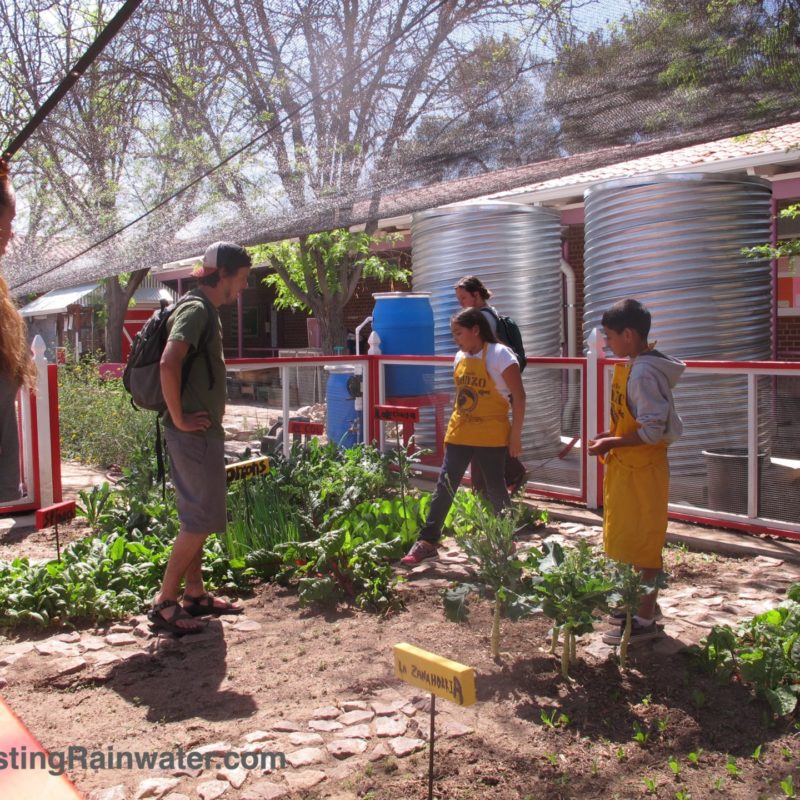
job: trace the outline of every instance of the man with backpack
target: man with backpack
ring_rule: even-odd
[[[457,299],[462,308],[475,308],[481,311],[486,317],[490,327],[499,342],[508,346],[514,351],[522,372],[527,363],[519,329],[513,319],[500,314],[487,302],[492,294],[476,276],[465,276],[454,286]],[[514,494],[525,486],[527,471],[521,461],[507,453],[505,463],[505,481],[510,494]],[[475,492],[483,495],[485,485],[479,468],[472,464],[470,470],[472,485]]]
[[[170,474],[175,489],[180,528],[167,565],[161,588],[148,615],[152,626],[179,635],[199,632],[203,627],[195,616],[242,613],[242,607],[205,593],[201,569],[203,544],[210,533],[223,533],[227,523],[223,417],[226,403],[226,378],[219,307],[234,302],[247,283],[252,261],[243,247],[225,242],[217,242],[206,249],[202,265],[194,274],[199,278],[199,286],[180,299],[167,320],[167,338],[160,361],[160,382],[166,409],[162,417],[170,460]],[[177,602],[182,582],[185,582],[182,603]]]

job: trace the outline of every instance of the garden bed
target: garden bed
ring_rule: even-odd
[[[389,751],[390,737],[377,736],[377,716],[349,736],[366,742],[365,751],[337,760],[327,748],[342,733],[322,731],[317,745],[297,745],[316,718],[336,715],[329,707],[387,711],[410,740],[424,738],[428,723],[425,695],[393,678],[391,645],[404,640],[475,667],[478,677],[478,704],[464,709],[439,701],[441,738],[436,747],[436,797],[550,800],[558,798],[786,798],[799,782],[800,743],[793,718],[778,720],[740,684],[720,682],[694,668],[680,648],[703,637],[713,624],[740,619],[778,603],[786,586],[800,577],[797,567],[761,559],[738,560],[690,553],[679,548],[668,551],[669,586],[662,596],[668,638],[631,649],[629,669],[623,673],[596,633],[581,638],[570,684],[561,679],[559,659],[547,653],[550,622],[540,615],[503,625],[502,656],[497,663],[488,656],[492,606],[487,600],[473,600],[468,624],[446,622],[439,592],[449,573],[464,568],[456,557],[449,566],[423,569],[400,590],[408,608],[385,617],[345,608],[302,608],[293,590],[265,584],[245,600],[246,618],[215,621],[199,637],[148,639],[140,618],[112,629],[128,639],[111,646],[105,638],[112,626],[61,633],[32,629],[16,630],[17,658],[5,669],[4,697],[46,747],[57,752],[77,744],[90,750],[171,751],[211,745],[239,748],[254,738],[271,751],[318,750],[311,764],[267,773],[252,770],[239,788],[219,780],[215,768],[196,775],[160,776],[174,782],[175,800],[226,788],[224,798],[275,797],[306,780],[321,782],[290,796],[400,800],[426,797],[427,751],[400,758]],[[75,770],[72,775],[83,792],[123,785],[126,797],[134,798],[151,770]],[[541,533],[592,536],[593,531],[553,525]]]

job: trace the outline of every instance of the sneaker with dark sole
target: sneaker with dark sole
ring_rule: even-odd
[[[411,548],[407,555],[400,560],[401,565],[410,567],[415,566],[426,560],[433,559],[438,557],[438,546],[424,540],[418,540]]]
[[[658,625],[655,620],[644,626],[634,619],[632,623],[631,633],[629,643],[632,645],[636,643],[661,637],[663,634],[663,627]],[[619,646],[621,642],[624,631],[624,626],[619,626],[607,631],[603,634],[602,641],[607,644],[615,646]]]
[[[624,610],[618,610],[610,613],[606,616],[604,620],[607,624],[614,625],[625,625],[626,613]],[[656,604],[654,616],[655,621],[663,618],[663,614],[660,606]]]

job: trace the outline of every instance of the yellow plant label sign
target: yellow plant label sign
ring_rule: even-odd
[[[399,679],[457,704],[466,706],[476,703],[475,676],[474,669],[406,643],[400,643],[393,647],[395,674]]]
[[[263,475],[268,472],[270,463],[268,457],[261,457],[245,461],[234,463],[226,466],[227,484],[237,480]]]

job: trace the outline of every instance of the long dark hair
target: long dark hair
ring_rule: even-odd
[[[486,288],[480,279],[474,276],[465,276],[459,280],[453,289],[462,289],[471,294],[478,293],[487,302],[492,295],[490,290]]]
[[[497,343],[498,340],[492,330],[486,315],[480,310],[476,308],[467,308],[454,315],[451,319],[451,325],[456,325],[466,328],[471,328],[478,326],[480,335],[483,342],[488,343]]]

